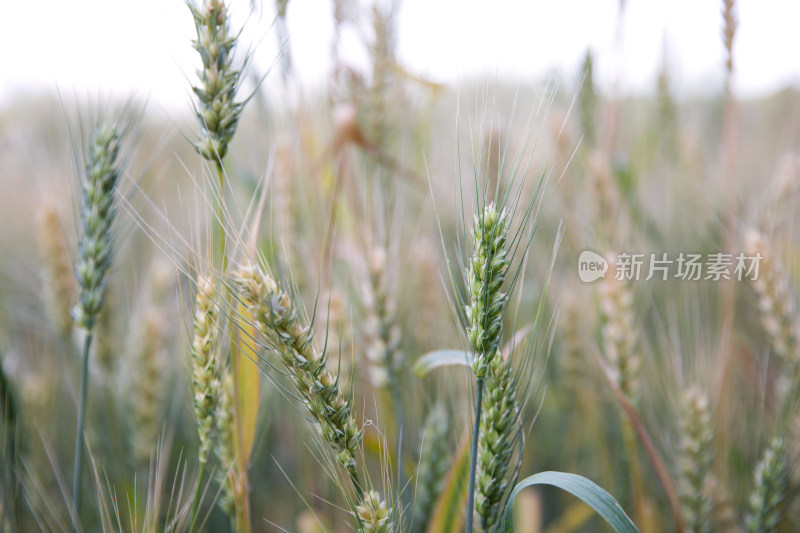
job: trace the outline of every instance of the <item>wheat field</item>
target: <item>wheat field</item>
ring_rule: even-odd
[[[589,50],[578,72],[524,84],[482,79],[442,85],[409,73],[397,59],[394,3],[333,2],[337,26],[359,24],[367,68],[349,66],[332,46],[334,67],[324,88],[292,95],[293,67],[285,48],[269,71],[259,72],[250,60],[253,47],[233,21],[251,16],[274,17],[268,37],[287,44],[286,0],[232,16],[224,0],[187,0],[197,70],[186,75],[192,113],[156,113],[145,99],[55,94],[18,97],[0,112],[0,390],[0,531],[287,532],[443,533],[456,532],[786,532],[800,530],[800,328],[796,288],[800,280],[800,238],[796,213],[800,189],[800,94],[791,87],[766,97],[741,98],[735,90],[737,7],[733,0],[720,2],[720,20],[725,84],[703,95],[678,93],[667,62],[645,95],[603,90],[593,77],[597,58]]]

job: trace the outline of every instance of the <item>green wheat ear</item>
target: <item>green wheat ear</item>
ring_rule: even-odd
[[[359,531],[363,533],[391,533],[394,531],[393,524],[391,520],[391,513],[384,502],[376,491],[371,490],[365,494],[361,503],[356,506],[356,511],[360,524]]]
[[[195,144],[197,151],[208,161],[221,161],[227,153],[229,143],[235,132],[243,105],[235,101],[236,94],[240,81],[240,71],[233,67],[234,50],[236,46],[237,34],[232,34],[229,27],[230,19],[227,7],[223,0],[208,0],[200,7],[189,4],[196,28],[197,38],[192,45],[202,58],[202,69],[197,72],[200,82],[199,86],[194,86],[193,91],[199,99],[199,105],[196,109],[196,114],[202,126],[200,138]]]
[[[80,214],[82,229],[82,235],[79,247],[79,260],[75,269],[80,289],[80,301],[73,310],[73,315],[78,326],[91,330],[103,305],[107,285],[106,276],[111,265],[113,254],[113,240],[112,225],[115,217],[114,190],[119,177],[117,162],[119,151],[119,134],[116,128],[108,124],[97,126],[93,134],[86,166],[86,179],[83,185]]]
[[[785,450],[785,445],[782,439],[776,438],[770,444],[765,451],[762,459],[756,467],[754,478],[754,488],[749,501],[749,513],[746,524],[746,529],[750,533],[776,532],[783,517],[783,506],[785,502],[788,482],[788,467],[784,456]]]
[[[478,379],[485,378],[492,360],[499,349],[502,335],[502,320],[507,301],[506,294],[501,291],[510,263],[510,259],[506,246],[508,231],[508,215],[506,211],[498,212],[495,204],[491,203],[475,216],[473,227],[473,254],[470,261],[467,277],[467,286],[470,300],[465,309],[467,321],[467,330],[469,341],[475,353],[474,371]]]
[[[356,454],[363,437],[363,430],[358,427],[352,416],[352,399],[344,395],[339,388],[339,380],[328,372],[325,353],[314,348],[312,327],[303,324],[287,292],[280,289],[276,281],[259,267],[246,261],[234,274],[234,281],[241,300],[253,314],[256,320],[254,325],[267,341],[289,374],[302,400],[315,422],[322,436],[335,450],[339,462],[349,474],[358,493],[362,490],[358,480]]]
[[[218,322],[217,309],[214,300],[216,296],[216,287],[213,278],[199,276],[197,282],[197,294],[195,304],[195,313],[193,321],[193,335],[191,351],[192,371],[193,406],[198,425],[198,434],[200,442],[199,459],[201,464],[205,464],[214,444],[215,413],[219,403],[220,375],[217,353],[218,343]]]

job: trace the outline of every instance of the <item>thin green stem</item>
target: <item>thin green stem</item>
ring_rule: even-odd
[[[363,494],[364,494],[357,471],[354,469],[348,469],[348,473],[357,495],[357,501],[360,502],[363,498]]]
[[[224,218],[225,214],[224,203],[224,169],[221,160],[217,159],[216,164],[219,192],[219,197],[217,207],[217,225],[219,243],[219,247],[222,263],[222,271],[223,273],[227,271],[226,239]]]
[[[400,390],[396,379],[390,380],[390,392],[393,411],[396,416],[397,444],[396,449],[396,461],[398,476],[398,493],[402,497],[404,504],[408,504],[408,498],[409,494],[405,491],[407,480],[405,473],[404,459],[402,445],[404,422],[404,412]]]
[[[83,352],[79,398],[74,460],[73,480],[72,501],[74,514],[73,527],[73,532],[77,532],[80,521],[81,495],[82,467],[82,455],[84,444],[84,432],[88,390],[88,368],[89,354],[93,336],[92,330],[90,328],[85,339]]]
[[[200,463],[197,481],[194,493],[191,514],[189,533],[193,533],[195,529],[199,502],[202,492],[202,481],[205,473],[206,461]]]
[[[479,432],[482,409],[482,400],[484,384],[484,379],[477,379],[477,392],[471,452],[470,461],[470,469],[468,491],[467,513],[466,520],[466,533],[472,533],[473,527],[474,499],[476,475]]]

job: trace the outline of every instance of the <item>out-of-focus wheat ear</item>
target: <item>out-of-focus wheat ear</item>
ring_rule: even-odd
[[[447,316],[447,310],[442,303],[442,286],[440,280],[439,268],[442,263],[439,259],[439,249],[433,241],[426,237],[418,237],[412,242],[410,254],[412,263],[416,271],[416,300],[418,304],[415,310],[413,332],[419,345],[426,349],[432,349],[440,345],[443,340],[442,331],[445,327],[441,317]]]
[[[116,214],[114,190],[120,175],[117,159],[120,147],[120,136],[116,128],[110,124],[102,124],[96,128],[92,136],[86,164],[80,211],[81,225],[81,235],[79,243],[79,256],[75,271],[80,289],[79,301],[73,310],[73,315],[78,326],[91,330],[103,305],[107,286],[106,276],[111,266],[114,248],[112,227]]]
[[[758,304],[762,324],[769,337],[772,349],[790,369],[795,369],[800,363],[800,352],[798,352],[798,337],[800,333],[800,326],[797,309],[786,272],[766,237],[755,230],[748,230],[745,235],[745,247],[751,254],[760,254],[758,277],[751,282],[758,298]]]
[[[147,463],[151,458],[151,454],[157,447],[157,440],[160,433],[163,416],[166,411],[165,404],[164,373],[166,365],[163,343],[166,316],[158,307],[152,306],[145,311],[143,323],[139,328],[138,337],[135,341],[136,351],[133,358],[133,382],[131,392],[131,404],[134,423],[133,446],[135,459],[141,463]]]
[[[635,404],[639,394],[639,381],[641,365],[641,360],[637,351],[638,328],[635,324],[633,310],[633,295],[631,287],[626,281],[617,279],[612,275],[608,275],[597,285],[600,298],[601,344],[603,354],[609,364],[613,377],[628,400]]]
[[[586,367],[587,359],[585,353],[585,342],[584,329],[581,316],[582,309],[575,291],[567,291],[562,301],[563,318],[560,322],[561,336],[564,348],[563,356],[558,359],[562,367],[563,377],[560,386],[574,395],[582,395],[586,385]]]
[[[77,297],[77,286],[72,263],[66,241],[56,208],[51,202],[45,202],[40,206],[37,218],[37,233],[39,249],[44,262],[44,277],[47,309],[51,322],[60,336],[65,339],[70,339],[73,325],[71,309]]]
[[[517,452],[521,436],[520,417],[520,408],[517,400],[518,387],[512,366],[499,353],[492,359],[486,379],[483,401],[483,416],[480,423],[480,432],[478,448],[478,465],[476,489],[476,510],[484,530],[491,530],[498,521],[514,476],[514,457]]]
[[[273,218],[275,226],[275,239],[284,246],[288,246],[291,241],[292,201],[293,169],[293,161],[290,144],[288,138],[280,138],[276,143],[274,156],[275,160],[274,167],[274,180],[272,201],[273,209]]]
[[[710,482],[707,486],[707,492],[713,501],[713,531],[729,531],[740,530],[739,525],[740,521],[738,508],[734,504],[728,487],[721,483],[715,476],[711,476]]]
[[[613,234],[616,221],[609,214],[618,213],[619,197],[608,154],[598,148],[590,154],[588,160],[589,183],[596,205],[593,218],[596,228],[598,241],[605,246],[609,244]]]
[[[735,0],[723,0],[722,17],[723,15],[723,30],[722,34],[726,55],[725,65],[728,79],[728,86],[733,73],[734,68],[733,55],[733,47],[738,25],[738,19],[735,12]]]
[[[393,105],[396,105],[398,96],[396,92],[398,85],[394,79],[395,65],[396,34],[395,21],[395,5],[392,1],[388,3],[374,3],[371,11],[373,32],[373,40],[370,44],[370,56],[372,64],[372,80],[367,88],[365,98],[365,106],[366,116],[365,133],[370,140],[381,149],[387,149],[390,141],[391,125],[396,122],[392,113]],[[396,94],[389,94],[394,90]]]
[[[310,510],[307,510],[300,513],[295,521],[297,533],[324,533],[327,531],[320,522],[320,518],[316,516],[314,512]]]
[[[346,384],[352,369],[351,356],[354,348],[354,344],[352,321],[348,319],[346,296],[342,291],[335,287],[330,287],[319,299],[326,307],[323,314],[327,326],[325,343],[328,353],[338,354],[338,357],[326,357],[329,373],[338,372],[340,381]]]
[[[338,379],[328,372],[325,354],[318,351],[313,344],[313,333],[310,327],[302,324],[288,293],[280,289],[274,279],[259,267],[249,262],[244,262],[233,275],[235,286],[241,300],[248,308],[255,318],[254,326],[265,339],[288,373],[299,395],[315,422],[322,436],[336,452],[338,462],[345,468],[359,497],[363,495],[358,473],[356,455],[364,433],[356,424],[352,415],[352,400],[341,393]]]
[[[400,368],[403,362],[403,355],[400,350],[401,332],[396,322],[396,314],[397,308],[395,295],[388,276],[386,250],[381,247],[376,247],[369,251],[367,259],[368,281],[362,292],[364,296],[364,305],[366,313],[364,334],[366,343],[366,355],[370,365],[369,370],[371,383],[377,388],[391,387],[398,384]]]
[[[216,410],[215,421],[217,436],[214,451],[220,465],[216,472],[217,480],[222,490],[218,503],[223,510],[233,520],[235,516],[235,466],[236,456],[234,438],[234,412],[233,381],[232,374],[228,370],[218,383],[219,390],[217,394],[219,400]]]
[[[767,447],[761,460],[756,467],[754,475],[754,487],[749,500],[749,512],[746,523],[748,533],[768,533],[777,532],[783,517],[783,505],[785,501],[788,481],[788,467],[784,456],[785,448],[783,440],[776,438]]]
[[[107,303],[98,315],[94,329],[94,339],[92,356],[96,358],[96,361],[105,378],[110,379],[113,377],[120,359],[120,338],[117,331],[114,314],[115,286],[113,283],[109,285],[106,295],[106,299]]]
[[[699,387],[693,385],[685,391],[682,398],[681,421],[681,431],[677,464],[678,470],[677,485],[684,521],[688,532],[710,532],[712,527],[713,499],[710,490],[712,482],[711,469],[713,457],[713,421],[708,399]]]
[[[594,148],[596,141],[596,137],[597,95],[594,78],[594,58],[591,50],[587,50],[584,59],[581,70],[582,83],[578,101],[580,122],[586,145],[590,148]]]
[[[192,44],[201,57],[203,67],[198,71],[199,85],[192,87],[198,99],[196,113],[201,125],[201,137],[195,144],[197,151],[207,160],[219,164],[226,154],[231,140],[236,129],[243,104],[235,101],[240,81],[240,70],[234,67],[234,59],[237,35],[230,30],[230,17],[224,0],[206,0],[200,7],[192,3],[188,4],[195,22],[197,38]]]
[[[356,514],[358,522],[358,531],[362,533],[393,533],[394,529],[390,510],[387,506],[385,501],[381,498],[378,492],[371,490],[364,494],[362,501],[356,507]]]
[[[485,379],[494,356],[499,352],[502,335],[502,320],[507,302],[507,295],[501,290],[511,262],[506,245],[508,234],[508,215],[506,211],[498,212],[496,205],[492,203],[476,214],[473,224],[473,252],[470,258],[466,280],[469,297],[469,301],[465,309],[468,339],[475,355],[473,368],[477,379]]]
[[[209,453],[213,449],[214,439],[213,433],[215,425],[214,420],[219,402],[220,380],[220,367],[217,354],[219,329],[218,310],[215,302],[216,288],[213,278],[199,276],[197,282],[197,292],[193,323],[193,336],[191,349],[193,405],[198,424],[199,446],[199,459],[202,466],[207,462]]]
[[[450,421],[446,410],[442,404],[437,404],[430,412],[424,423],[422,451],[417,468],[417,479],[411,483],[415,488],[412,527],[413,533],[421,533],[425,531],[433,510],[434,505],[441,491],[450,463],[450,456],[451,448],[448,441],[448,436],[450,429]]]

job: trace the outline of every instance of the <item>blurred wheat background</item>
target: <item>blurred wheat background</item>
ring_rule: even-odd
[[[333,1],[334,31],[325,85],[299,91],[286,18],[295,2],[196,2],[181,7],[194,25],[183,46],[194,55],[193,71],[184,72],[186,112],[168,110],[138,95],[89,95],[59,88],[58,94],[13,95],[0,104],[0,497],[0,531],[134,531],[451,532],[467,528],[471,438],[482,371],[487,377],[479,430],[474,525],[477,531],[501,531],[504,506],[514,506],[513,532],[609,531],[588,505],[555,488],[527,488],[511,501],[511,488],[528,475],[553,470],[581,474],[611,493],[640,531],[798,531],[799,527],[800,325],[797,308],[800,256],[796,211],[800,186],[800,94],[790,86],[756,98],[738,95],[736,41],[741,21],[734,0],[718,1],[719,23],[705,30],[721,39],[720,83],[697,93],[676,90],[681,65],[665,60],[646,91],[631,91],[596,80],[598,54],[588,49],[579,68],[520,83],[497,76],[444,83],[417,73],[397,58],[397,2]],[[704,281],[653,280],[580,282],[577,257],[582,253],[761,253],[758,280]],[[263,39],[279,44],[271,66],[251,60],[260,43],[239,31],[249,18],[269,21]],[[367,59],[351,64],[341,53],[347,34]],[[772,60],[798,64],[792,49]],[[496,296],[482,295],[495,274]],[[474,365],[452,364],[468,352]]]

